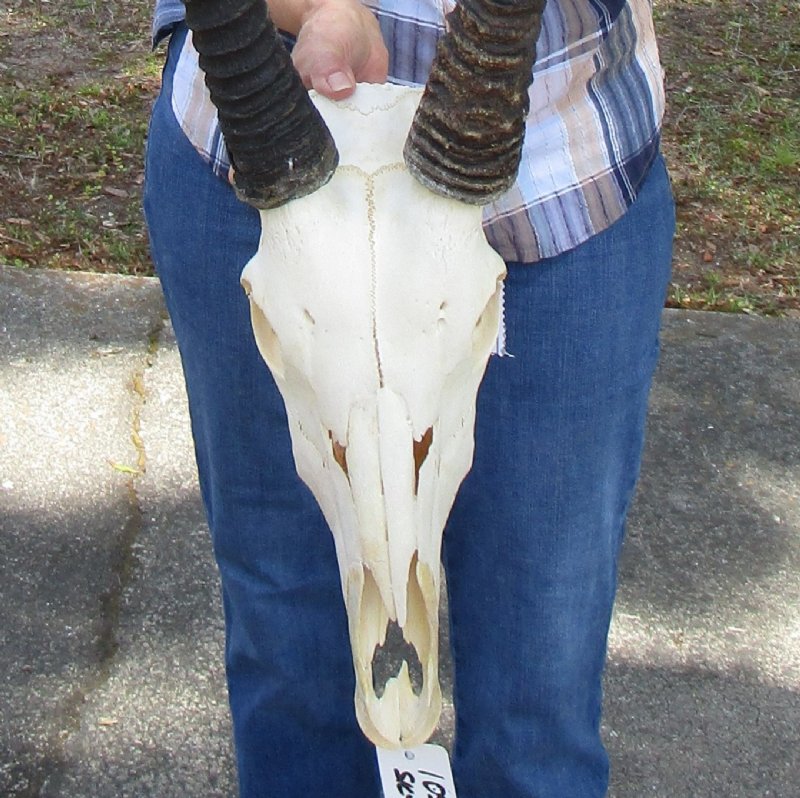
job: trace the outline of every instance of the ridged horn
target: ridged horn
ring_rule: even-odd
[[[497,198],[514,184],[520,162],[529,102],[528,94],[545,0],[461,0],[447,18],[448,29],[439,41],[432,69],[405,145],[404,156],[409,171],[424,185],[435,192],[472,204],[483,205]]]
[[[234,184],[239,198],[259,208],[272,208],[315,191],[330,179],[338,164],[338,154],[330,132],[313,104],[271,20],[264,0],[184,0],[187,24],[193,33],[193,40],[212,100],[218,111],[219,122],[234,169]]]

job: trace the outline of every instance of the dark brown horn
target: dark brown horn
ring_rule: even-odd
[[[487,204],[513,186],[519,166],[529,103],[528,94],[545,0],[461,0],[447,18],[448,29],[439,41],[434,64],[405,146],[404,157],[409,170],[421,183],[435,192],[473,204]]]
[[[219,122],[234,169],[235,188],[240,198],[259,208],[272,208],[315,191],[330,179],[338,163],[338,154],[330,133],[310,98],[270,18],[264,0],[185,0],[186,18],[212,100],[218,111]]]

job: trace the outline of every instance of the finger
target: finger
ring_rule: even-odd
[[[339,69],[327,74],[323,73],[325,72],[314,74],[313,71],[310,77],[311,87],[328,98],[336,100],[345,98],[353,94],[355,90],[356,84],[355,78],[350,70],[343,70]]]
[[[377,46],[371,48],[368,59],[356,71],[356,77],[359,82],[376,83],[385,83],[388,75],[388,53],[382,41],[379,41]]]

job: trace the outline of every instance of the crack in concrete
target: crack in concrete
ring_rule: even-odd
[[[58,794],[67,770],[68,762],[65,746],[70,737],[80,729],[83,707],[92,695],[104,686],[111,677],[114,660],[119,650],[118,632],[124,593],[131,583],[136,562],[134,546],[142,531],[143,513],[136,485],[146,472],[147,458],[144,443],[141,437],[141,414],[147,399],[145,375],[152,366],[160,345],[166,319],[163,315],[148,332],[145,354],[131,375],[128,386],[132,394],[131,426],[130,439],[135,449],[137,468],[126,480],[125,499],[129,509],[126,522],[111,553],[110,562],[110,588],[100,596],[100,612],[95,645],[96,669],[63,700],[54,714],[54,719],[46,748],[48,753],[29,780],[27,790],[16,794],[18,798],[40,798],[45,788],[48,795]]]

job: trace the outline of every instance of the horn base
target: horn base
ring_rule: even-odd
[[[490,0],[462,0],[447,18],[448,30],[439,41],[433,67],[405,146],[404,155],[408,169],[423,185],[437,193],[469,203],[481,205],[496,199],[513,185],[520,163],[529,101],[528,94],[545,0],[523,0],[503,3]]]
[[[186,0],[186,18],[213,103],[217,109],[219,121],[234,170],[234,186],[240,198],[260,209],[274,208],[315,191],[331,179],[338,163],[338,154],[331,135],[309,96],[269,16],[265,0]]]

